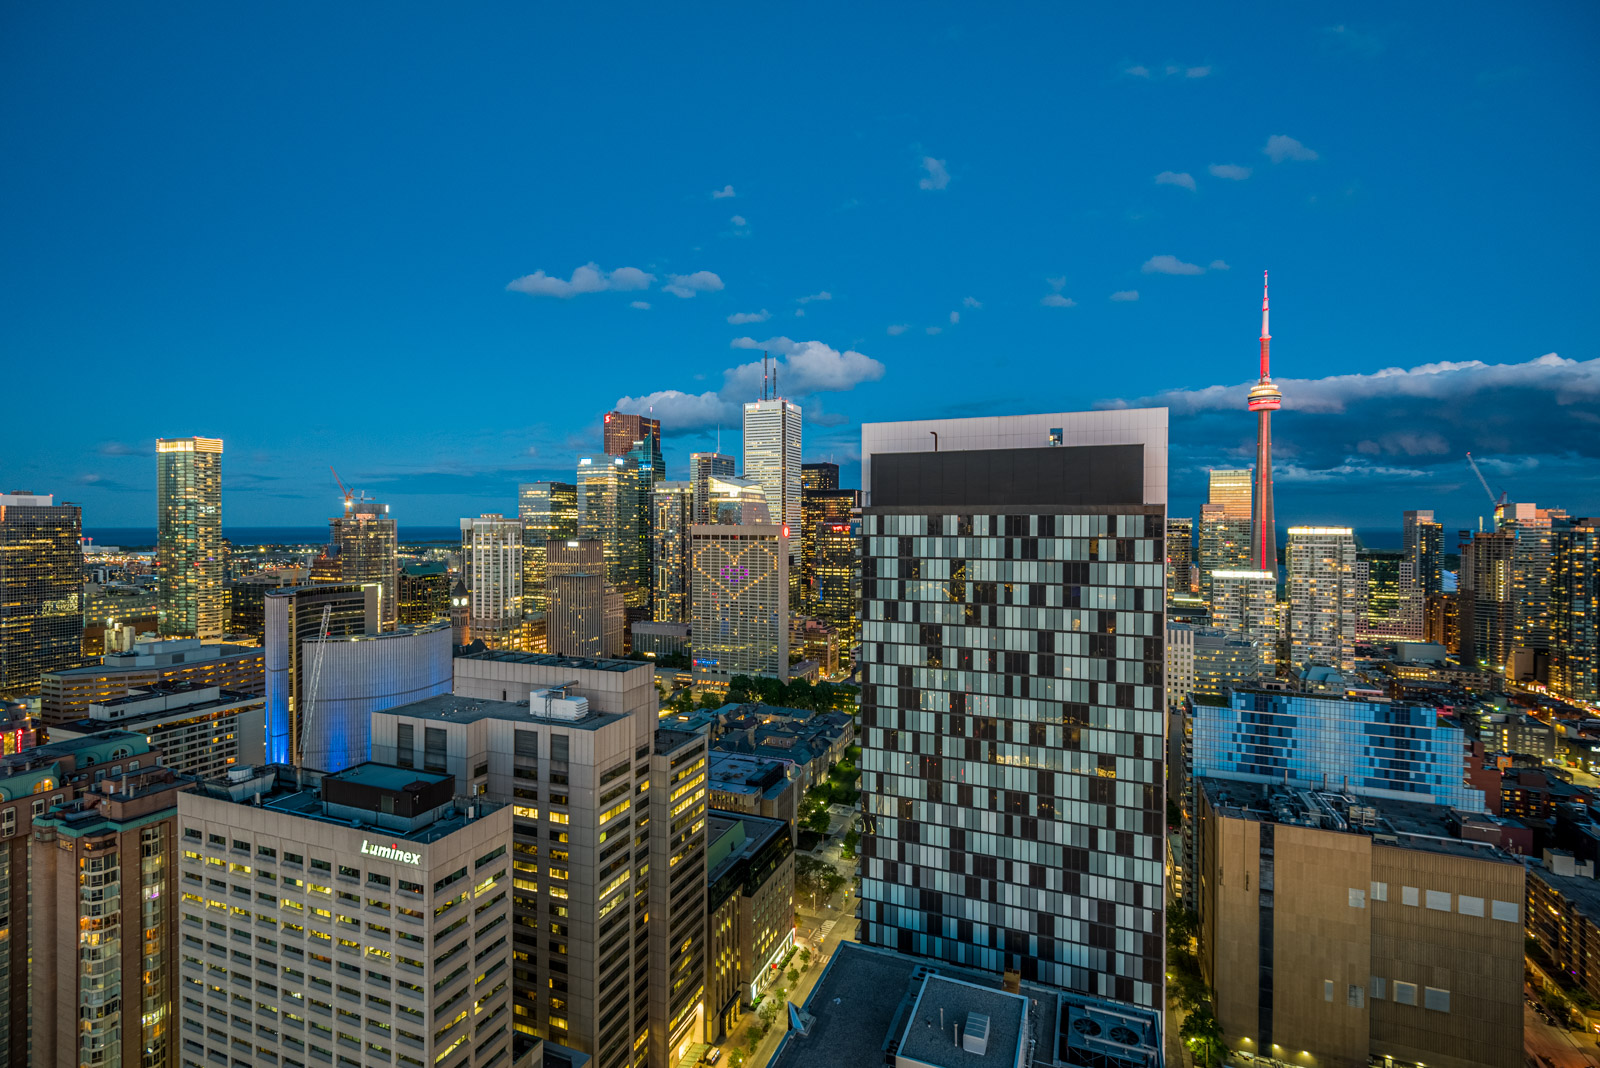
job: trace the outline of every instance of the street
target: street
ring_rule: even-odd
[[[1532,1062],[1544,1068],[1547,1062],[1557,1068],[1594,1068],[1600,1064],[1600,1048],[1594,1044],[1594,1036],[1587,1036],[1581,1032],[1571,1032],[1549,1025],[1525,1002],[1524,1011],[1524,1036],[1525,1050]]]

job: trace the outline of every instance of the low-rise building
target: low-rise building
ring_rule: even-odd
[[[181,951],[166,969],[180,978],[172,1026],[194,1064],[242,1059],[254,1065],[327,1062],[360,1065],[506,1064],[512,1059],[511,809],[476,798],[459,804],[453,776],[368,762],[309,782],[293,767],[242,768],[177,800],[182,862],[177,863]],[[244,1001],[249,1011],[225,1015],[212,1011],[219,988]]]
[[[248,694],[265,694],[265,649],[238,645],[204,644],[194,637],[135,643],[128,652],[107,654],[101,663],[42,674],[40,716],[42,723],[49,726],[84,719],[91,703],[102,703],[164,682],[192,682]]]
[[[1536,943],[1540,952],[1534,957],[1540,965],[1574,983],[1600,1004],[1600,884],[1595,877],[1596,867],[1593,860],[1578,861],[1568,852],[1546,850],[1539,864],[1528,865],[1527,896],[1527,936]]]
[[[653,658],[676,655],[685,655],[689,652],[691,628],[689,623],[650,621],[639,620],[631,625],[632,651]]]
[[[51,739],[58,741],[116,731],[136,731],[162,753],[164,764],[176,772],[203,779],[224,775],[231,766],[261,764],[265,753],[264,698],[194,683],[165,683],[104,702],[91,703],[85,719],[51,728]]]
[[[709,777],[710,802],[713,808],[742,814],[782,820],[792,827],[797,819],[801,792],[799,780],[790,774],[790,766],[782,762],[744,754],[714,749],[710,752]]]
[[[722,1042],[737,1024],[745,1008],[781,978],[777,964],[794,944],[794,855],[789,825],[786,821],[712,809],[709,815],[708,851],[707,944],[704,981],[708,1041]]]

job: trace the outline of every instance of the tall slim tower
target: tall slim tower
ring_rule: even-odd
[[[220,439],[191,437],[157,440],[158,480],[158,529],[157,564],[161,635],[218,639],[224,634],[224,588],[222,559],[220,469],[223,444]]]
[[[1262,317],[1260,344],[1260,381],[1248,393],[1248,410],[1258,413],[1258,446],[1255,470],[1256,481],[1252,547],[1253,563],[1258,570],[1270,572],[1276,579],[1278,572],[1272,488],[1271,447],[1271,413],[1281,407],[1282,393],[1272,382],[1270,375],[1267,274],[1264,270]]]
[[[330,542],[337,550],[340,582],[377,583],[380,589],[379,602],[380,627],[384,631],[392,631],[397,624],[398,585],[397,523],[389,514],[387,505],[347,495],[342,516],[330,519]]]
[[[757,481],[765,492],[772,521],[788,528],[787,537],[792,536],[800,528],[802,419],[800,406],[787,400],[774,397],[746,403],[744,407],[743,477]]]

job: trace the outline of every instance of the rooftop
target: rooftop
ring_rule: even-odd
[[[453,775],[418,770],[373,763],[363,763],[324,777],[324,781],[331,779],[392,791],[403,791],[417,783],[435,784],[453,781]]]
[[[1015,1065],[1025,1030],[1028,1000],[1021,996],[934,974],[925,980],[905,1026],[898,1056],[940,1068],[983,1068]],[[983,1053],[970,1049],[969,1032],[976,1030],[976,1017],[983,1019]]]
[[[1484,822],[1491,818],[1481,813],[1463,813],[1446,806],[1248,782],[1200,777],[1195,780],[1212,806],[1227,818],[1315,827],[1337,832],[1364,834],[1388,844],[1408,849],[1514,863],[1518,862],[1490,844],[1460,839],[1457,834],[1461,821]]]
[[[1600,881],[1581,875],[1559,875],[1536,863],[1531,863],[1526,866],[1530,876],[1537,878],[1569,901],[1577,911],[1595,924],[1600,925]]]
[[[1014,1063],[1019,1043],[1032,1043],[1032,1063],[1040,1068],[1058,1063],[1055,1054],[1059,991],[1025,983],[1020,990],[1034,1017],[1028,1030],[1014,1014],[1006,1024],[1004,1005],[1019,1004],[1002,990],[1002,977],[852,942],[842,943],[804,1004],[805,1011],[816,1017],[808,1037],[791,1030],[770,1063],[772,1068],[826,1068],[883,1064],[890,1039],[910,1038],[900,1055],[914,1055],[923,1064],[964,1068],[986,1068]],[[988,1054],[980,1056],[955,1048],[952,1024],[958,1019],[964,1031],[970,1010],[990,1016]],[[940,1005],[946,1009],[943,1033],[936,1033]],[[918,998],[931,992],[932,999],[918,1006]],[[922,980],[932,973],[938,977],[930,986]]]
[[[492,649],[482,649],[457,654],[456,659],[497,661],[569,668],[577,670],[624,672],[635,670],[653,670],[649,662],[614,659],[588,658]]]
[[[450,694],[442,694],[385,710],[381,714],[396,715],[447,722],[472,723],[487,719],[511,720],[534,725],[558,724],[578,729],[593,730],[622,718],[620,714],[591,712],[581,719],[575,720],[548,718],[533,715],[529,703],[466,697]]]

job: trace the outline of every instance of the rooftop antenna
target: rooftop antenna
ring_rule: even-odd
[[[762,400],[766,400],[768,395],[768,356],[766,351],[763,351],[763,385]]]
[[[773,374],[773,399],[778,399],[780,396],[778,389],[778,363],[774,358],[772,376]]]

